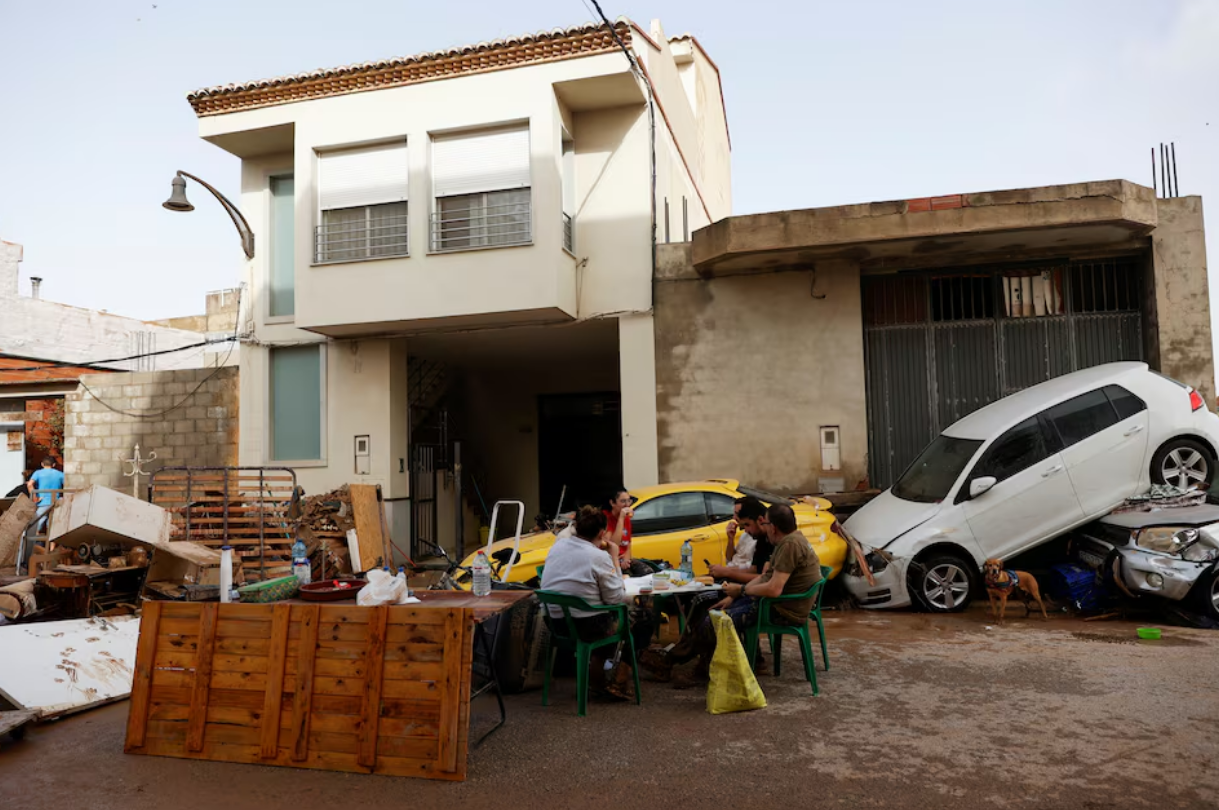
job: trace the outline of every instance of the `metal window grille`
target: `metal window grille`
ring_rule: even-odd
[[[574,252],[574,222],[572,216],[566,213],[562,213],[563,237],[563,247],[570,252]]]
[[[408,202],[383,204],[322,211],[322,222],[315,229],[315,263],[349,262],[364,259],[409,256]]]
[[[438,252],[485,247],[497,247],[529,244],[532,240],[531,190],[526,188],[437,198],[431,224],[431,251]]]

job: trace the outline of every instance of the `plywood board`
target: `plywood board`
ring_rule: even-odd
[[[349,488],[351,497],[356,533],[358,539],[361,570],[368,570],[377,566],[379,560],[385,560],[385,545],[383,533],[383,504],[379,497],[379,487],[375,485],[352,484]]]
[[[279,603],[271,605],[172,603],[148,604],[140,639],[125,748],[128,753],[454,780],[465,778],[474,610],[462,607],[371,607]]]
[[[131,693],[140,618],[128,616],[103,619],[99,618],[27,624],[16,624],[0,627],[0,648],[7,666],[0,666],[0,694],[20,708],[35,710],[44,718],[66,714],[125,697]]]

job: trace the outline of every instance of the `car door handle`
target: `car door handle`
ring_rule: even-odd
[[[1042,478],[1048,478],[1058,473],[1062,472],[1064,468],[1063,465],[1056,465],[1047,469],[1042,472]]]
[[[1129,437],[1134,435],[1140,432],[1144,429],[1144,425],[1135,425],[1125,432],[1124,435],[1125,437]]]

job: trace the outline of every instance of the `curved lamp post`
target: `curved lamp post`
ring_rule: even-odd
[[[178,171],[171,183],[172,187],[171,197],[162,205],[168,210],[187,212],[194,210],[194,206],[188,201],[185,193],[186,183],[185,178],[189,178],[200,184],[214,195],[230,216],[241,237],[243,250],[248,259],[254,259],[254,235],[246,220],[237,207],[215,188],[199,178],[183,171]]]

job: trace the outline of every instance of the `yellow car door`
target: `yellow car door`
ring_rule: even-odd
[[[632,520],[632,557],[667,562],[674,567],[679,566],[681,546],[688,539],[693,545],[693,559],[695,574],[707,574],[706,560],[716,565],[721,562],[726,541],[725,526],[732,513],[729,506],[729,517],[713,524],[713,516],[708,511],[708,493],[701,491],[684,491],[658,495],[636,503]]]

